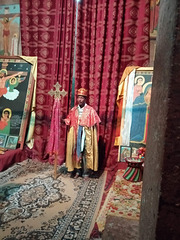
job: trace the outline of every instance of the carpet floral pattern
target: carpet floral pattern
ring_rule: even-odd
[[[97,211],[98,204],[101,200],[105,179],[104,174],[98,179],[91,179],[84,181],[80,178],[76,179],[72,179],[67,175],[59,175],[56,181],[53,177],[53,166],[48,163],[42,163],[30,160],[25,161],[15,165],[4,172],[0,173],[0,235],[2,240],[19,239],[17,240],[48,239],[86,239],[90,228],[93,223],[93,217]]]
[[[140,213],[141,194],[142,190],[142,182],[132,182],[125,180],[122,176],[124,172],[124,170],[118,170],[116,176],[116,178],[111,188],[110,189],[105,201],[99,213],[96,221],[98,228],[98,229],[101,233],[104,229],[106,221],[106,217],[109,215],[113,216],[117,216],[126,218],[135,219],[139,219]]]

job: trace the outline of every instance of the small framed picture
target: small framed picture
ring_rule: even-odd
[[[7,138],[7,134],[0,133],[0,147],[4,148],[6,143]]]
[[[136,148],[132,147],[132,157],[136,157],[137,156],[137,152],[138,148]]]
[[[11,149],[16,149],[17,144],[18,140],[18,136],[9,136],[6,144],[6,148]]]
[[[120,146],[120,162],[126,162],[125,159],[127,157],[131,157],[132,152],[132,148],[129,146]]]

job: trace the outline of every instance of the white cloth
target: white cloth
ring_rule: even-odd
[[[81,152],[83,152],[85,144],[85,136],[86,138],[84,127],[83,128],[81,140]],[[85,104],[84,107],[81,108],[78,104],[78,110],[79,120],[81,118],[84,108],[87,104]]]
[[[11,43],[11,47],[10,52],[11,56],[17,56],[18,54],[18,38],[17,37],[13,37]]]
[[[130,133],[132,121],[132,115],[133,99],[134,83],[135,73],[135,69],[129,74],[128,79],[128,85],[126,102],[125,109],[124,125],[122,129],[121,136],[122,134],[122,145],[127,146],[129,146],[130,142]]]

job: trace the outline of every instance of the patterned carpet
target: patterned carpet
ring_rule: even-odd
[[[30,160],[25,161],[15,165],[4,172],[0,173],[0,240],[34,240],[32,239],[43,240],[78,239],[76,240],[88,239],[95,221],[102,196],[106,176],[105,172],[98,178],[89,179],[84,181],[82,178],[74,179],[71,178],[67,175],[58,175],[58,179],[54,180],[53,175],[54,171],[53,166],[48,164]]]
[[[132,219],[139,219],[140,213],[141,194],[142,190],[142,182],[132,182],[125,180],[122,176],[124,172],[124,170],[118,170],[116,174],[116,178],[111,188],[110,189],[105,201],[98,215],[96,222],[99,232],[103,232],[105,225],[107,216],[114,216],[127,218]]]

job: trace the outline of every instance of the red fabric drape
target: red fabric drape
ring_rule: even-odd
[[[33,0],[32,1],[26,0],[20,0],[21,14],[21,24],[22,46],[23,55],[28,56],[38,56],[38,69],[37,82],[36,105],[36,111],[35,138],[34,147],[32,151],[32,157],[42,160],[46,154],[46,147],[48,138],[53,105],[53,98],[47,93],[52,89],[54,84],[58,81],[65,90],[69,93],[70,91],[70,86],[72,66],[73,40],[74,29],[75,5],[74,1],[70,0],[62,1],[64,0],[45,0],[41,1]],[[59,161],[61,162],[64,158],[66,139],[66,129],[65,125],[62,125],[60,131],[60,157]],[[70,96],[65,96],[61,102],[61,114],[67,115],[68,107]]]
[[[116,119],[116,111],[117,113],[116,101],[117,89],[122,73],[126,66],[134,65],[147,66],[149,58],[149,0],[90,0],[84,0],[79,2],[79,12],[77,30],[76,71],[76,90],[80,87],[86,87],[89,91],[88,103],[95,108],[101,118],[99,147],[101,160],[106,158],[106,161],[99,164],[110,167],[117,161],[117,148],[113,147],[115,135]],[[66,115],[70,105],[72,77],[72,73],[75,13],[75,1],[71,0],[46,0],[42,1],[32,0],[21,0],[21,21],[22,43],[23,55],[38,56],[38,73],[36,109],[37,117],[35,131],[35,144],[33,150],[33,157],[43,158],[45,154],[53,102],[48,92],[58,80],[64,89],[68,92],[68,96],[63,99],[61,103],[62,115]],[[65,126],[61,126],[61,135],[60,144],[61,150],[60,157],[65,158],[66,129]]]

